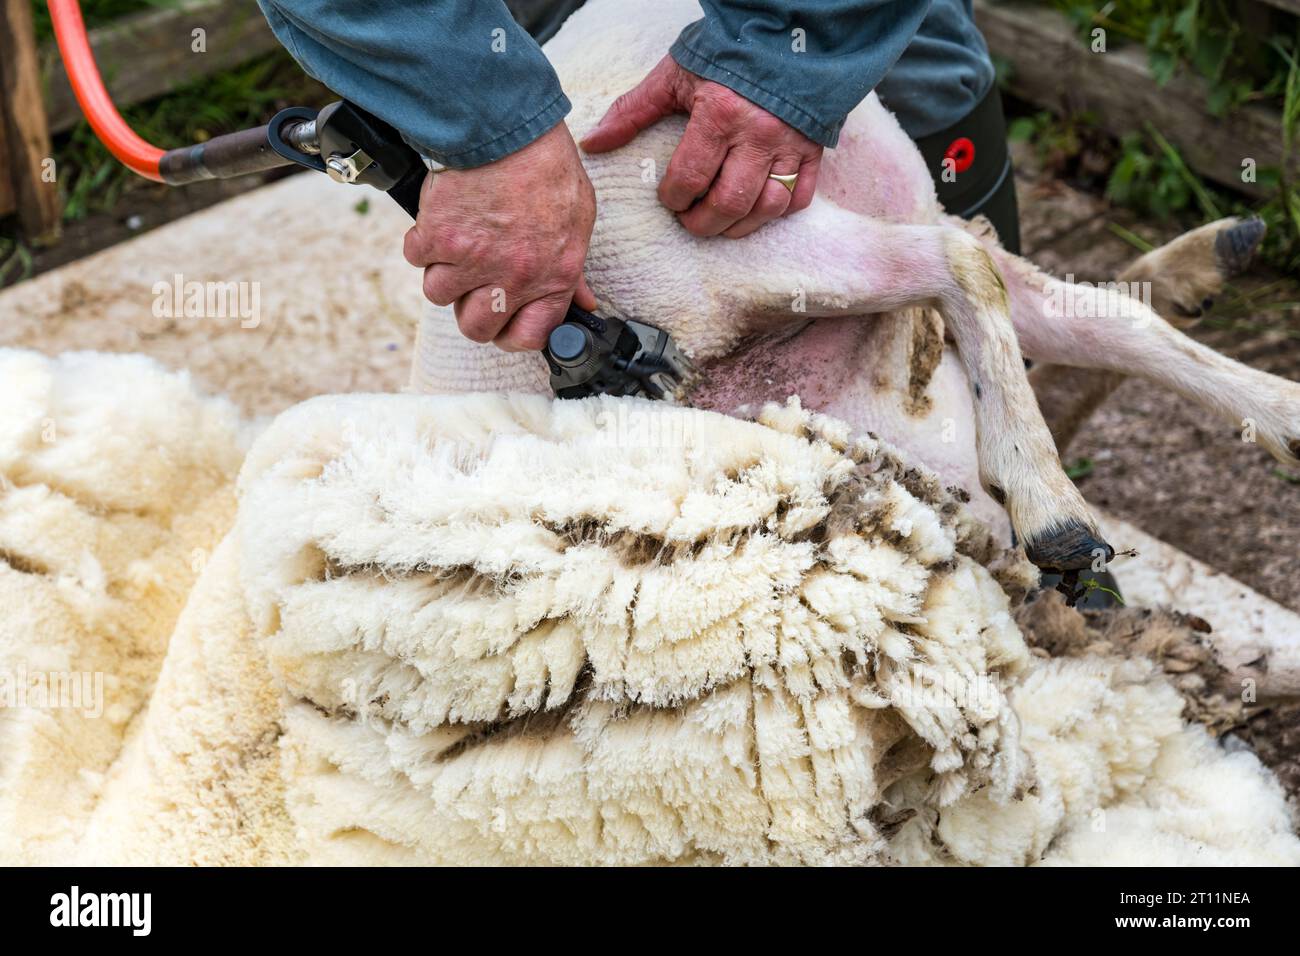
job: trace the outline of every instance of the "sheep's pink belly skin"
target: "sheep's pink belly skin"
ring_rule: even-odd
[[[826,320],[815,323],[793,338],[784,340],[760,340],[718,359],[705,363],[703,379],[691,398],[693,406],[727,413],[745,405],[759,405],[768,401],[783,402],[792,395],[798,395],[807,407],[825,410],[860,378],[871,374],[869,356],[861,354],[868,339],[862,335],[862,319]]]
[[[927,390],[932,405],[923,415],[907,410],[904,400],[906,383],[892,380],[901,372],[890,344],[891,317],[820,319],[791,339],[780,340],[762,339],[703,365],[703,380],[692,395],[692,406],[730,414],[747,405],[754,409],[769,401],[782,402],[797,394],[804,406],[847,422],[858,433],[871,432],[897,446],[939,474],[944,483],[964,488],[972,497],[971,510],[1008,540],[1005,513],[980,487],[975,440],[974,413],[963,370],[953,351],[948,349]]]

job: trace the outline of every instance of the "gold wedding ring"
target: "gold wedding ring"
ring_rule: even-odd
[[[785,187],[792,193],[794,192],[799,173],[785,174],[774,174],[769,174],[768,178],[778,182]]]

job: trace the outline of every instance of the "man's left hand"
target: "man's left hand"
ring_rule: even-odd
[[[814,194],[823,147],[770,113],[726,87],[689,72],[666,55],[638,86],[618,98],[595,129],[580,142],[585,151],[595,153],[615,149],[631,141],[638,133],[669,114],[687,112],[691,117],[659,186],[658,195],[662,203],[675,212],[686,229],[697,236],[743,237],[769,221],[807,207]],[[769,174],[799,174],[793,193]]]

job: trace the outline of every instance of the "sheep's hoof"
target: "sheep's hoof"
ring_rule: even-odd
[[[1263,220],[1258,217],[1252,217],[1236,223],[1216,235],[1214,245],[1217,265],[1221,274],[1227,279],[1240,274],[1247,269],[1266,231],[1266,226]]]
[[[1300,463],[1300,439],[1291,439],[1287,445],[1287,449],[1292,459],[1292,464]]]
[[[1035,536],[1026,538],[1026,554],[1030,561],[1042,570],[1060,572],[1091,568],[1100,560],[1103,567],[1114,555],[1114,549],[1107,543],[1097,537],[1092,529],[1082,521],[1074,519]]]

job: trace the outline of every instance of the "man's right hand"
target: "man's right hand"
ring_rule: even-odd
[[[453,304],[460,332],[476,342],[492,342],[507,351],[541,349],[551,330],[562,322],[571,301],[588,310],[597,306],[582,274],[595,216],[595,196],[569,131],[563,121],[529,145],[493,163],[474,168],[431,173],[423,184],[418,219],[405,236],[404,255],[408,262],[424,269],[424,295],[439,306]]]

